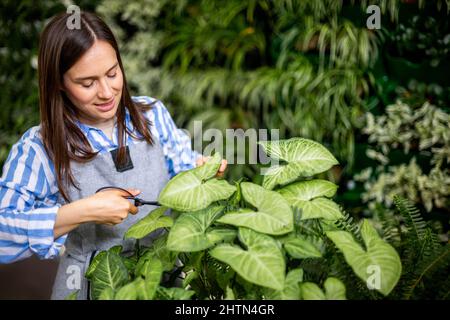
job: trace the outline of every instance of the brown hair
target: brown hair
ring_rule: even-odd
[[[93,159],[99,153],[93,151],[86,137],[76,123],[77,117],[77,110],[61,89],[63,85],[63,76],[92,45],[97,40],[107,41],[114,49],[123,75],[123,85],[122,94],[117,113],[118,137],[119,148],[118,155],[118,162],[123,165],[126,160],[125,139],[125,131],[133,137],[153,144],[149,127],[150,123],[144,116],[142,111],[150,108],[146,105],[134,103],[131,98],[127,84],[124,70],[116,40],[111,30],[102,19],[93,13],[81,12],[80,17],[80,28],[71,30],[67,27],[66,22],[71,15],[65,12],[56,16],[47,24],[41,35],[39,47],[38,73],[39,83],[39,98],[41,127],[40,131],[45,149],[54,164],[58,189],[65,200],[70,201],[66,188],[70,184],[78,188],[70,168],[70,160],[84,163]],[[125,124],[125,107],[129,110],[130,117],[134,127],[142,137],[137,137],[130,132]]]

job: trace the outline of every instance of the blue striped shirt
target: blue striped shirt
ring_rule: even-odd
[[[0,263],[9,263],[20,260],[35,254],[42,259],[50,259],[58,256],[68,235],[54,239],[53,231],[57,212],[61,205],[58,201],[59,191],[57,185],[54,167],[46,152],[39,132],[41,126],[36,126],[29,129],[12,148],[3,168],[3,173],[0,179]],[[169,173],[171,177],[182,171],[195,167],[195,162],[199,154],[191,149],[191,144],[189,136],[176,126],[165,106],[158,100],[145,115],[153,123],[150,129],[155,141],[161,144]],[[117,147],[117,125],[114,129],[112,142],[100,129],[77,122],[80,128],[86,136],[94,151],[107,152]],[[132,97],[135,102],[153,103],[155,99],[146,96]],[[126,115],[126,124],[129,129],[134,132],[128,111]],[[138,141],[128,135],[127,144],[134,143]]]

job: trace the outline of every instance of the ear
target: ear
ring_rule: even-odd
[[[65,79],[64,75],[60,78],[59,85],[59,90],[65,92],[67,92],[67,89],[65,85]]]
[[[67,89],[65,87],[64,82],[61,82],[59,85],[59,90],[65,92],[66,92]]]

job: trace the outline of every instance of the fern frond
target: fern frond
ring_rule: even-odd
[[[432,255],[437,251],[438,251],[441,246],[441,245],[438,238],[436,233],[431,230],[433,229],[429,228],[428,227],[425,231],[424,237],[421,245],[421,249],[419,253],[419,256],[428,257]]]
[[[436,297],[436,299],[445,300],[450,300],[450,277],[446,277],[448,278],[443,282],[441,287]]]
[[[340,208],[342,213],[344,217],[334,222],[334,225],[340,230],[350,232],[357,240],[362,241],[362,239],[360,235],[360,225],[355,222],[354,223],[354,218],[342,208]]]
[[[381,235],[382,239],[386,241],[395,247],[398,247],[400,243],[400,233],[401,233],[399,221],[393,211],[387,209],[380,205],[378,205],[374,212],[374,220],[379,222],[381,225]]]
[[[445,284],[445,281],[448,280],[448,269],[450,266],[450,244],[445,245],[440,247],[436,253],[424,259],[416,268],[412,276],[405,287],[403,298],[408,299],[412,298],[417,288],[422,287],[426,290],[428,286],[434,289],[426,291],[436,293],[440,291],[439,287]],[[443,276],[444,283],[438,280]],[[433,298],[429,296],[426,298]],[[448,297],[448,292],[446,294]]]
[[[408,235],[413,237],[413,240],[419,242],[423,242],[426,232],[427,227],[425,222],[421,216],[420,211],[408,200],[396,195],[394,198],[394,203],[398,211],[404,219],[405,225],[408,231]]]
[[[402,236],[400,248],[403,269],[403,273],[399,283],[393,295],[401,299],[424,298],[430,299],[437,296],[438,292],[445,291],[440,294],[446,296],[445,288],[440,288],[445,284],[448,277],[448,273],[447,269],[450,265],[450,248],[448,244],[442,246],[436,234],[425,222],[421,216],[419,210],[412,205],[410,201],[395,195],[394,203],[404,222],[406,229],[401,235]]]
[[[306,239],[314,242],[319,240],[323,238],[324,233],[319,219],[300,220],[300,209],[294,209],[294,213],[295,225],[296,232]]]

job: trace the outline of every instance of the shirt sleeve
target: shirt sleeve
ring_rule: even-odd
[[[172,177],[183,171],[195,168],[197,159],[201,155],[191,148],[191,140],[188,134],[183,130],[178,128],[167,109],[162,102],[159,101],[154,104],[154,107],[149,111],[153,113],[152,121],[159,137],[168,168],[169,174]]]
[[[23,138],[13,146],[3,168],[3,173],[0,179],[0,263],[9,263],[20,260],[35,254],[41,259],[49,259],[57,257],[68,235],[62,236],[55,240],[53,231],[57,213],[60,205],[55,202],[54,189],[50,186],[48,176],[51,171],[48,164],[30,140]]]

